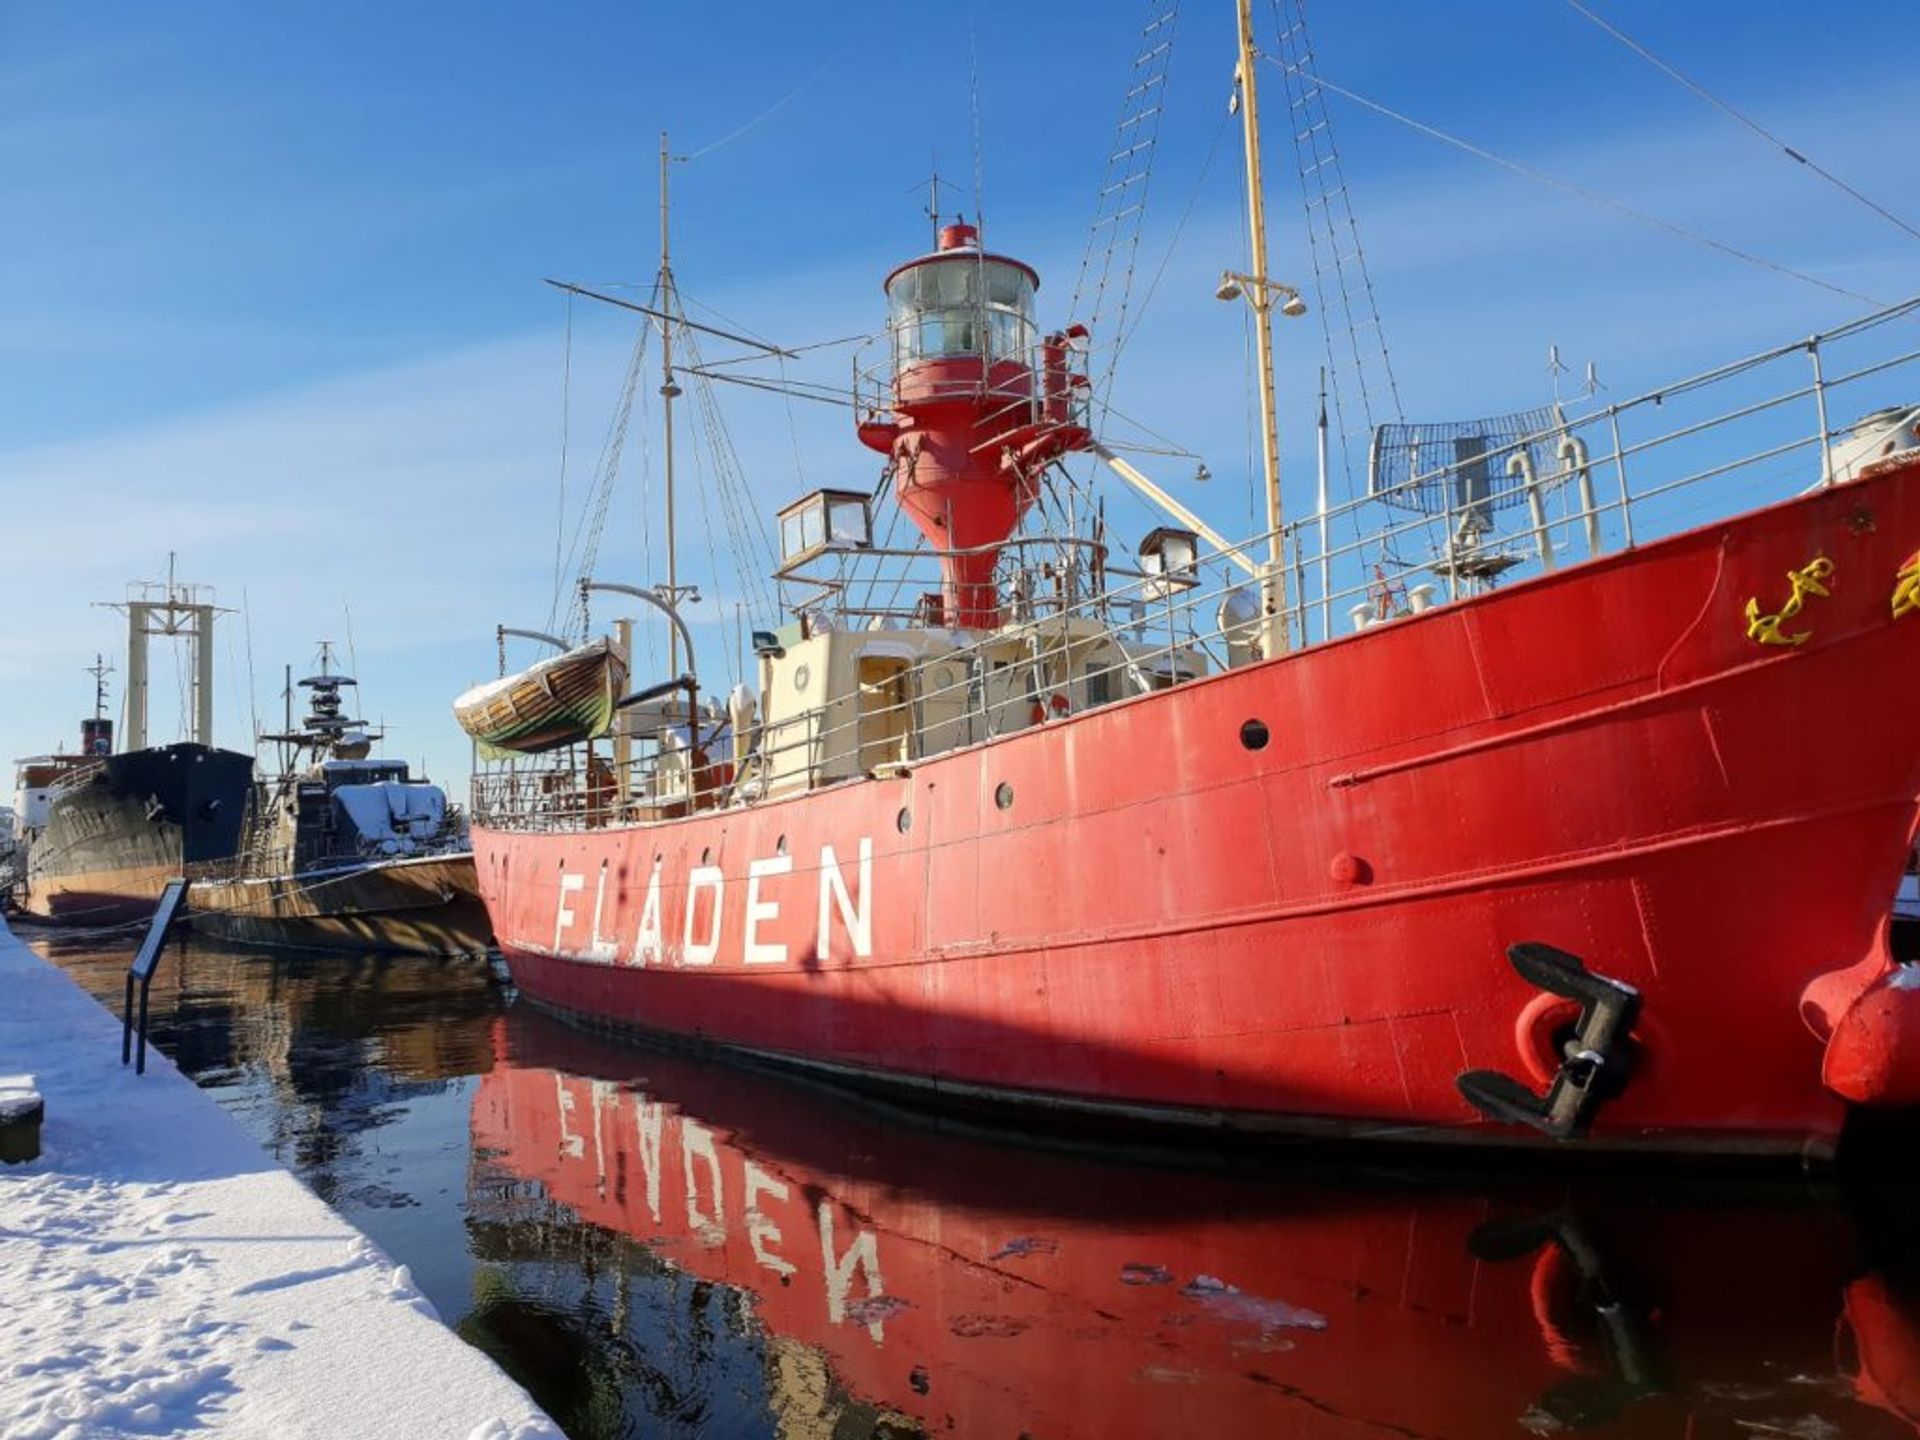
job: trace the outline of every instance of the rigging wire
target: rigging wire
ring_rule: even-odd
[[[640,577],[644,581],[654,574],[652,523],[654,519],[652,453],[650,437],[655,433],[651,404],[652,387],[644,387],[639,394],[640,414],[637,431],[641,449],[638,479],[638,499],[641,546]],[[642,626],[637,633],[645,633],[650,673],[659,673],[662,663],[659,643],[660,626]]]
[[[815,381],[783,379],[776,380],[771,377],[720,373],[708,364],[697,367],[676,366],[676,373],[762,390],[797,398],[838,405],[847,408],[856,408],[856,402],[850,389]]]
[[[703,428],[716,479],[713,496],[718,501],[735,565],[747,594],[747,600],[757,614],[775,613],[762,576],[777,564],[764,528],[753,523],[754,502],[707,376],[701,373],[701,355],[695,335],[688,331],[684,343],[693,363],[695,410]]]
[[[1128,306],[1165,103],[1168,70],[1177,28],[1178,4],[1149,0],[1138,51],[1133,59],[1116,126],[1068,313],[1097,336],[1113,291],[1115,346],[1098,372],[1090,374],[1092,396],[1097,398],[1111,389],[1118,340],[1127,333]]]
[[[1565,0],[1571,9],[1679,84],[1714,106],[1790,159],[1801,165],[1915,239],[1920,239],[1920,230],[1815,161],[1650,50],[1577,0]]]
[[[846,345],[854,345],[877,339],[883,332],[868,332],[861,334],[842,337],[791,347],[778,347],[784,352],[775,356],[781,360],[793,358],[817,350]],[[759,354],[745,354],[740,356],[724,357],[707,361],[706,368],[710,371],[726,366],[735,365],[766,358]],[[774,353],[775,347],[769,347],[769,353]],[[700,306],[705,310],[712,307]]]
[[[1317,307],[1328,365],[1337,378],[1330,308],[1325,303],[1320,242],[1323,235],[1339,287],[1340,308],[1347,327],[1347,344],[1368,435],[1375,429],[1376,409],[1367,360],[1362,353],[1362,328],[1372,331],[1366,355],[1376,357],[1394,417],[1403,414],[1398,385],[1339,150],[1323,95],[1307,79],[1317,66],[1303,0],[1286,0],[1290,25],[1282,17],[1282,0],[1272,0],[1271,7],[1288,103],[1307,234],[1314,265]],[[1357,320],[1349,267],[1356,273],[1366,309]],[[1346,477],[1351,497],[1350,463]],[[1350,244],[1343,250],[1342,231]]]
[[[566,571],[590,576],[601,543],[646,353],[651,326],[640,325],[618,401],[604,437],[594,483],[575,529],[573,540],[568,549]],[[578,610],[583,627],[585,622],[585,601],[577,592],[569,596],[565,588],[557,585],[546,629],[555,629],[564,604],[569,615]]]
[[[1160,447],[1124,442],[1103,436],[1102,442],[1113,449],[1157,454],[1199,461],[1202,457],[1198,453],[1181,445],[1178,441],[1108,404],[1102,408],[1106,417],[1130,426],[1160,442]]]
[[[979,71],[976,28],[971,20],[969,26],[969,78],[973,165],[975,225],[980,235],[986,236],[984,212],[984,160],[981,133],[981,115],[979,99]]]
[[[179,704],[179,735],[184,738],[192,734],[191,717],[193,712],[192,693],[193,681],[188,669],[187,651],[180,645],[177,633],[173,637],[171,648],[175,671]],[[206,638],[203,632],[196,644],[205,644]],[[171,600],[173,589],[170,583],[168,593]]]
[[[675,295],[681,318],[685,321],[685,311],[688,306],[706,313],[721,321],[738,333],[737,337],[760,347],[770,353],[780,352],[782,348],[756,332],[752,327],[719,310],[714,306],[686,293],[676,285]]]
[[[1136,309],[1132,324],[1116,340],[1109,366],[1117,366],[1121,353],[1138,332],[1151,307],[1206,183],[1226,132],[1233,118],[1231,112],[1223,111],[1197,178],[1145,294]],[[1104,408],[1111,409],[1102,402]]]
[[[554,589],[557,596],[563,583],[562,552],[566,520],[566,499],[570,428],[571,367],[573,343],[574,295],[568,292],[566,299],[565,327],[563,357],[561,434],[558,481],[558,501],[554,547]]]
[[[358,676],[359,670],[353,632],[350,603],[343,600],[343,613],[346,630],[349,655],[348,661],[351,674]]]
[[[850,46],[842,46],[789,90],[757,115],[703,147],[678,158],[686,162],[697,160],[713,153],[750,133],[781,110],[818,80],[846,54]]]
[[[712,460],[714,469],[718,471],[718,457],[711,454],[709,447],[703,447],[701,432],[696,428],[689,435],[689,449],[696,481],[695,492],[700,497],[703,522],[699,528],[709,564],[709,574],[717,578],[721,572],[714,544],[712,517],[708,509],[708,495],[722,487],[705,484],[707,473],[707,461]],[[694,668],[695,662],[691,654],[686,662],[690,670]],[[737,683],[737,676],[733,676],[730,657],[728,667],[731,680]]]
[[[1303,0],[1270,0],[1287,104],[1313,279],[1314,310],[1322,341],[1320,417],[1325,422],[1329,401],[1343,498],[1347,501],[1346,522],[1358,550],[1368,539],[1355,500],[1354,432],[1348,421],[1349,397],[1341,355],[1336,352],[1333,306],[1329,303],[1326,256],[1330,256],[1351,364],[1352,388],[1357,389],[1365,441],[1369,446],[1376,422],[1375,398],[1368,359],[1376,356],[1386,392],[1383,399],[1397,419],[1404,413],[1379,307],[1330,114],[1321,90],[1307,81],[1317,64]],[[1350,266],[1364,295],[1364,322],[1356,322]],[[1394,559],[1390,537],[1374,537],[1382,556]],[[1372,332],[1363,355],[1362,323]],[[1342,249],[1341,230],[1350,237],[1350,248]]]
[[[784,407],[795,473],[803,492],[809,489],[799,435],[796,415],[792,402],[794,397],[789,393],[784,399]],[[782,384],[791,386],[791,378],[788,374],[786,358],[782,357],[777,360],[780,371]]]
[[[241,609],[246,645],[249,708],[254,740],[251,748],[257,751],[261,727],[259,717],[257,687],[254,664],[254,651],[251,630],[251,618],[250,601],[247,588],[243,587]]]
[[[1690,229],[1492,151],[1413,118],[1336,83],[1317,73],[1308,77],[1316,85],[1413,130],[1521,176],[1741,262],[1877,308],[1883,307],[1885,302]]]

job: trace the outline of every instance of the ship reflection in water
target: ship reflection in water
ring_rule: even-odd
[[[1855,1193],[1777,1180],[1619,1186],[1580,1177],[1493,1182],[1444,1176],[1193,1170],[1039,1151],[921,1128],[788,1081],[598,1041],[502,1001],[480,966],[427,960],[264,957],[194,943],[178,971],[170,954],[155,992],[156,1034],[258,1137],[412,1271],[450,1323],[525,1384],[571,1435],[965,1436],[1358,1435],[1906,1436],[1920,1429],[1920,1250],[1905,1231],[1916,1189],[1909,1177]],[[57,941],[56,959],[116,1004],[126,952]]]

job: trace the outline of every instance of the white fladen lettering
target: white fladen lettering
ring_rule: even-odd
[[[612,963],[617,955],[617,941],[603,937],[601,927],[606,898],[608,861],[604,858],[600,864],[589,941],[584,958],[599,963]]]
[[[858,891],[857,907],[840,872],[836,854],[832,845],[823,845],[821,855],[817,942],[817,954],[823,961],[831,956],[831,918],[836,909],[849,938],[854,957],[872,956],[872,840],[864,837],[858,841],[857,881]]]
[[[574,912],[567,904],[567,895],[584,889],[585,879],[583,875],[571,873],[561,870],[559,880],[559,889],[553,945],[553,952],[560,953],[563,933],[571,926],[576,918]]]
[[[779,912],[778,900],[760,900],[761,880],[789,873],[794,866],[790,854],[750,861],[745,906],[743,952],[745,964],[784,964],[788,958],[788,946],[782,941],[761,941],[758,932],[762,921],[777,923]]]
[[[683,942],[682,964],[690,966],[711,966],[719,952],[723,919],[724,873],[716,866],[699,866],[692,871],[688,881]],[[694,934],[699,908],[699,898],[703,890],[711,890],[713,898],[711,923],[706,939],[696,944]]]
[[[661,897],[662,859],[656,858],[652,867],[632,954],[632,963],[641,966],[661,963],[663,956],[662,946]]]
[[[833,956],[836,931],[840,932],[842,957],[869,958],[873,955],[873,841],[860,838],[851,885],[833,844],[821,846],[815,954],[823,960]],[[786,939],[770,938],[779,932],[782,899],[763,888],[764,882],[794,873],[791,855],[776,855],[748,863],[742,919],[741,958],[747,965],[779,965],[792,960],[791,946]],[[716,865],[699,865],[691,871],[686,886],[679,963],[688,966],[712,966],[720,956],[725,928],[725,873]],[[638,967],[665,963],[662,857],[653,861],[627,963]],[[602,860],[597,878],[589,934],[584,946],[571,952],[574,959],[606,964],[620,964],[620,941],[606,932],[618,917],[619,896],[607,901],[609,860]],[[563,942],[580,917],[568,899],[586,888],[586,876],[560,870],[552,953],[568,954]]]

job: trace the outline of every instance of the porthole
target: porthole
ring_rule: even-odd
[[[701,867],[707,866],[711,863],[712,847],[704,847],[701,853],[700,860]]]
[[[810,667],[804,663],[797,666],[793,673],[793,682],[796,692],[803,692],[807,689],[811,676]]]
[[[995,804],[1002,811],[1009,810],[1012,806],[1014,799],[1013,788],[1010,783],[1002,781],[997,787],[995,793]]]
[[[896,818],[896,829],[903,835],[909,833],[912,827],[912,817],[910,811],[903,807],[898,812]]]
[[[1240,740],[1244,748],[1250,751],[1257,751],[1265,748],[1271,739],[1269,728],[1263,721],[1256,719],[1248,719],[1240,728]]]
[[[776,841],[775,852],[777,856],[786,856],[789,852],[789,845],[787,835],[781,834]]]

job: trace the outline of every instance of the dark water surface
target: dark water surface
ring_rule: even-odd
[[[1543,1176],[1474,1179],[1425,1167],[1398,1174],[1268,1164],[1258,1175],[1075,1156],[936,1132],[782,1080],[594,1040],[511,1004],[477,963],[244,952],[197,942],[164,958],[153,993],[153,1036],[278,1158],[405,1265],[452,1326],[524,1384],[572,1436],[863,1436],[1449,1436],[1875,1437],[1915,1435],[1920,1409],[1920,1189],[1893,1149],[1870,1183],[1746,1178],[1655,1182]],[[52,939],[20,932],[116,1010],[132,941]]]

